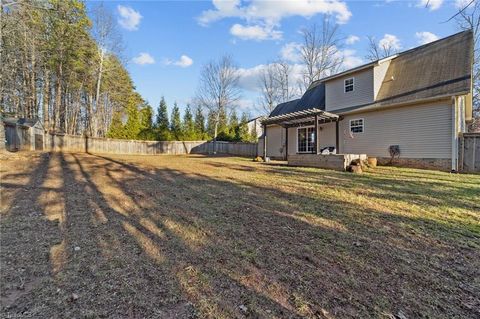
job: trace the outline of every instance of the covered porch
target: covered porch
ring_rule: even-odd
[[[315,108],[270,117],[262,121],[264,134],[263,151],[263,159],[268,160],[271,155],[269,155],[269,146],[268,129],[274,127],[281,127],[284,132],[284,160],[288,160],[288,165],[314,167],[338,170],[346,170],[347,166],[355,159],[365,160],[367,155],[361,154],[342,154],[340,151],[340,124],[342,117],[336,114]],[[332,130],[334,125],[334,132],[329,134],[329,142],[326,144],[330,147],[325,147],[325,142],[321,145],[320,140],[321,130],[327,123]],[[331,150],[325,151],[322,155],[322,148]],[[289,145],[289,143],[296,143],[296,146]],[[296,134],[293,138],[289,134]],[[297,128],[297,130],[292,130],[292,128]]]

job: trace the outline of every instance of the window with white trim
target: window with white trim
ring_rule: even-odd
[[[344,92],[346,93],[355,91],[354,90],[354,77],[347,79],[344,80]]]
[[[305,153],[312,152],[314,148],[314,127],[305,127],[303,128],[298,128],[297,131],[297,151],[300,153]]]
[[[364,119],[353,119],[351,120],[350,121],[350,131],[353,133],[363,133],[364,131]]]

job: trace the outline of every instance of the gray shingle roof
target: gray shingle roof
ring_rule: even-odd
[[[469,31],[464,31],[436,41],[401,53],[396,57],[392,59],[376,99],[371,105],[385,106],[441,96],[459,94],[471,91],[471,70],[473,55],[473,33]],[[325,110],[325,83],[323,79],[313,83],[300,99],[295,100],[280,104],[271,112],[270,117],[313,108]],[[360,105],[346,108],[345,111],[363,107],[367,105]]]
[[[471,71],[473,47],[473,34],[468,30],[413,49],[402,53],[391,61],[377,97],[377,102],[382,105],[386,104],[401,103],[419,99],[429,98],[441,95],[447,95],[470,91],[471,79]]]

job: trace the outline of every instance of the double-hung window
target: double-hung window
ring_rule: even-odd
[[[364,119],[353,119],[351,120],[350,121],[350,131],[353,133],[363,133],[364,131]]]
[[[297,133],[297,140],[298,150],[297,148],[298,153],[308,153],[313,152],[314,146],[314,137],[315,139],[314,132],[314,127],[304,127],[302,128],[298,128]]]
[[[354,78],[349,78],[344,80],[344,92],[346,93],[355,91],[354,90]]]

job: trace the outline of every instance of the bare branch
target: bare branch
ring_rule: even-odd
[[[338,24],[334,23],[329,15],[324,15],[321,28],[314,24],[310,28],[302,30],[303,42],[301,49],[301,55],[305,68],[303,79],[303,88],[305,89],[309,87],[311,83],[323,77],[336,73],[340,68],[343,62],[343,56],[341,52],[341,39],[339,35],[339,29]]]
[[[240,97],[240,92],[238,84],[239,80],[239,76],[237,68],[232,59],[231,56],[226,55],[218,60],[214,60],[203,66],[200,76],[200,82],[196,99],[200,105],[205,107],[211,111],[215,116],[215,127],[214,138],[216,138],[217,134],[219,119],[221,112],[227,113],[228,108],[233,108]]]

